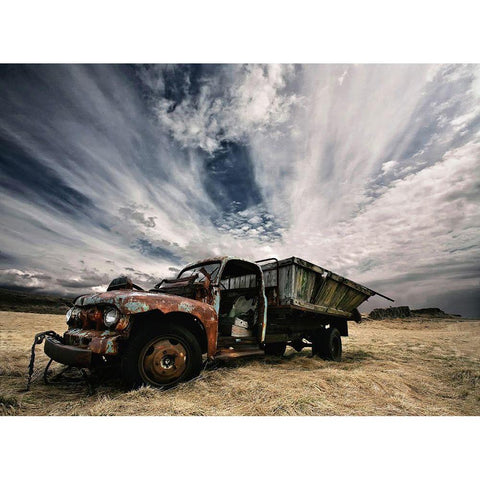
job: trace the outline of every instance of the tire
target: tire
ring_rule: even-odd
[[[285,342],[275,342],[277,343],[273,343],[267,344],[265,346],[265,353],[266,355],[277,356],[283,356],[286,350],[287,343]]]
[[[337,328],[328,328],[325,332],[319,339],[319,354],[323,359],[339,362],[341,361],[342,353],[342,342],[340,333]]]
[[[188,330],[183,327],[172,324],[155,324],[151,323],[144,326],[130,339],[122,359],[122,377],[126,386],[130,388],[145,385],[156,387],[170,388],[181,382],[186,381],[199,375],[202,365],[202,355],[199,343],[194,335]]]

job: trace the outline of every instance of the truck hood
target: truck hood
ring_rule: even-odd
[[[166,314],[175,311],[188,313],[204,320],[215,320],[216,316],[216,311],[211,305],[195,300],[174,295],[163,294],[148,292],[141,292],[130,290],[117,290],[97,294],[80,296],[75,301],[75,305],[81,307],[110,304],[116,306],[122,314],[127,315],[136,314],[153,310],[158,310]]]

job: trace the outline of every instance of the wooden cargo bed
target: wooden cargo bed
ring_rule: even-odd
[[[377,293],[368,288],[321,267],[296,257],[291,257],[277,262],[273,261],[262,265],[269,307],[269,311],[273,314],[279,314],[282,308],[292,309],[317,314],[351,319],[355,314],[356,308],[367,299]]]

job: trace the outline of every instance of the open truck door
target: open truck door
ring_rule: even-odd
[[[267,314],[267,306],[262,269],[256,263],[238,259],[231,259],[225,263],[221,272],[219,282],[220,297],[219,318],[219,337],[233,337],[238,344],[249,340],[255,340],[257,344],[265,341]]]

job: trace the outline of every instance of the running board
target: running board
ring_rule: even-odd
[[[223,348],[218,350],[214,358],[219,360],[235,358],[251,356],[264,356],[265,354],[264,350],[258,348],[252,349],[233,349]]]
[[[226,336],[218,337],[217,344],[218,350],[227,349],[232,346],[235,348],[247,346],[247,348],[251,348],[254,346],[258,346],[258,340],[255,336],[249,337],[238,337]]]

